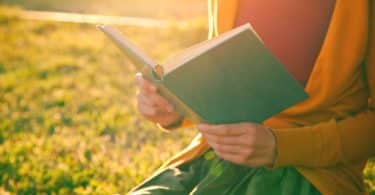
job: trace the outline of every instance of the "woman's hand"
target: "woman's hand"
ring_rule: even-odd
[[[162,126],[166,127],[174,123],[182,118],[182,115],[176,112],[173,105],[160,95],[159,95],[157,91],[157,87],[142,77],[142,74],[138,73],[136,76],[136,82],[138,86],[137,99],[137,107],[140,113],[147,119],[153,122],[158,123]]]
[[[276,157],[276,150],[275,137],[269,128],[258,124],[248,123],[236,123],[238,124],[219,125],[199,124],[198,128],[208,143],[214,150],[218,156],[225,160],[238,164],[254,167],[267,166],[272,165]]]

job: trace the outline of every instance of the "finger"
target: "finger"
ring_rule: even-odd
[[[140,112],[141,113],[146,116],[149,116],[150,117],[155,115],[156,113],[156,109],[153,107],[148,106],[145,104],[138,104],[138,109]]]
[[[137,100],[139,104],[145,104],[150,107],[154,107],[154,109],[159,110],[163,112],[171,112],[175,111],[173,106],[169,102],[159,95],[158,94],[148,95],[143,94],[145,93],[139,92],[137,94]],[[164,102],[161,102],[162,101]]]
[[[227,136],[220,136],[209,134],[202,133],[202,134],[206,139],[208,142],[218,144],[235,145],[243,145],[242,140],[241,141],[240,136],[232,137],[234,136],[225,137]]]
[[[246,156],[238,154],[229,153],[223,152],[215,151],[218,156],[223,159],[227,161],[234,162],[232,163],[240,164],[242,165],[247,164],[247,160]]]
[[[246,135],[236,136],[221,136],[209,134],[202,133],[202,135],[207,139],[205,140],[209,141],[213,143],[222,144],[235,145],[239,145],[248,148],[254,148],[254,142],[252,138]]]
[[[156,92],[157,90],[156,86],[153,85],[148,81],[144,79],[143,78],[140,74],[137,74],[136,77],[136,81],[138,85],[139,87],[140,85],[140,90],[139,94],[143,94],[143,98],[141,99],[149,99],[146,101],[148,105],[152,106],[157,105],[162,109],[166,110],[168,112],[172,112],[174,111],[174,107],[163,97],[161,96]]]
[[[166,112],[171,112],[175,111],[174,108],[174,106],[167,100],[163,97],[158,94],[159,93],[153,92],[145,91],[145,89],[140,88],[140,89],[137,93],[137,100],[142,101],[142,103],[144,103],[150,106],[158,107],[159,110],[163,110]],[[139,82],[141,82],[140,80]]]
[[[174,108],[172,104],[170,104],[168,100],[167,100],[163,97],[156,93],[152,94],[149,94],[147,97],[150,101],[158,107],[158,109],[167,111],[168,112],[173,112],[174,110]]]
[[[147,93],[155,93],[157,91],[157,87],[149,81],[143,78],[142,74],[138,73],[136,75],[136,83],[137,85],[140,89],[141,90]]]
[[[138,92],[136,96],[137,97],[137,101],[141,104],[146,104],[146,105],[151,107],[155,107],[157,106],[156,103],[155,103],[146,96],[145,97],[144,93]]]
[[[137,98],[138,104],[143,105],[145,105],[140,107],[146,109],[146,114],[153,115],[154,115],[157,113],[170,113],[174,111],[174,107],[172,106],[168,103],[167,107],[165,108],[161,107],[158,105],[152,100],[148,97],[141,93],[139,93],[138,95],[137,93]],[[154,111],[149,111],[149,110],[153,110]],[[153,113],[154,112],[156,113]]]
[[[210,146],[216,151],[223,153],[241,154],[245,154],[246,153],[242,151],[246,149],[238,145],[231,145],[225,144],[227,145],[214,143],[209,143]]]
[[[245,128],[241,128],[241,126],[237,125],[226,125],[228,124],[222,125],[216,125],[204,124],[200,124],[199,126],[198,124],[198,129],[202,132],[206,133],[207,134],[216,135],[221,136],[219,135],[233,136],[237,136],[242,135],[246,133],[246,129]]]
[[[143,79],[143,89],[148,92],[155,93],[157,92],[157,88],[156,85],[155,85],[149,81],[145,79]]]
[[[251,157],[255,157],[254,153],[255,154],[253,149],[251,148],[239,145],[218,144],[216,144],[218,143],[209,143],[210,146],[216,151],[223,153],[228,153],[242,155],[246,156],[250,158]]]

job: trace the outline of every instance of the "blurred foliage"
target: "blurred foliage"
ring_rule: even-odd
[[[142,119],[136,112],[134,104],[135,87],[133,81],[135,71],[118,49],[91,25],[28,21],[17,18],[19,10],[0,6],[0,44],[0,72],[0,195],[8,192],[20,194],[103,194],[124,193],[148,176],[164,161],[187,144],[195,133],[191,128],[168,134],[163,133],[152,124]],[[130,27],[121,27],[123,32],[148,52],[151,56],[160,61],[171,54],[206,38],[205,22],[198,20],[183,28],[171,25],[168,29],[149,29]],[[364,172],[365,181],[371,192],[375,195],[375,163],[370,162]]]
[[[26,9],[40,10],[61,11],[73,12],[90,13],[113,15],[120,15],[142,17],[155,17],[162,18],[185,19],[189,19],[193,17],[198,17],[202,16],[205,17],[207,12],[207,0],[105,0],[107,1],[99,0],[66,0],[62,1],[56,0],[0,0],[0,3],[11,5],[19,5]]]
[[[0,6],[0,71],[0,194],[7,191],[20,194],[33,194],[37,192],[48,194],[101,194],[124,193],[148,176],[165,160],[187,145],[196,132],[192,129],[182,130],[175,133],[166,134],[152,124],[143,119],[137,114],[134,104],[135,85],[134,80],[135,71],[126,60],[125,56],[92,25],[29,21],[22,20],[17,17],[19,10]],[[130,27],[120,27],[123,32],[142,47],[154,58],[162,60],[170,54],[206,38],[205,21],[195,21],[184,28],[171,25],[168,29],[150,29]]]

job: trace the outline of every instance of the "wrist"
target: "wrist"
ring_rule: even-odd
[[[272,159],[270,161],[270,165],[269,163],[268,167],[273,167],[276,161],[278,153],[277,150],[277,145],[276,141],[277,142],[275,134],[273,130],[273,129],[266,127],[266,128],[268,131],[272,136]]]

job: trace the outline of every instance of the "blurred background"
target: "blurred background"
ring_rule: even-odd
[[[138,1],[130,0],[66,0],[62,1],[52,0],[0,0],[0,3],[10,5],[17,5],[26,9],[39,10],[43,10],[71,12],[88,13],[92,14],[117,15],[127,16],[150,17],[162,18],[181,19],[190,19],[193,17],[200,17],[205,15],[207,10],[206,6],[207,0],[136,0]]]
[[[67,0],[63,1],[51,0],[0,0],[0,194],[111,194],[116,193],[125,194],[128,190],[151,174],[165,160],[187,145],[196,132],[191,128],[168,134],[159,130],[156,126],[142,119],[137,113],[135,107],[135,90],[134,79],[135,71],[123,54],[96,29],[94,24],[54,21],[52,12],[106,15],[145,19],[161,25],[148,26],[123,23],[116,25],[126,35],[159,62],[181,50],[207,38],[206,0]],[[375,164],[370,162],[365,171],[366,183],[370,191],[375,195]],[[47,13],[36,21],[34,16],[41,13]],[[68,14],[64,20],[70,20]],[[75,16],[85,20],[84,16]]]

